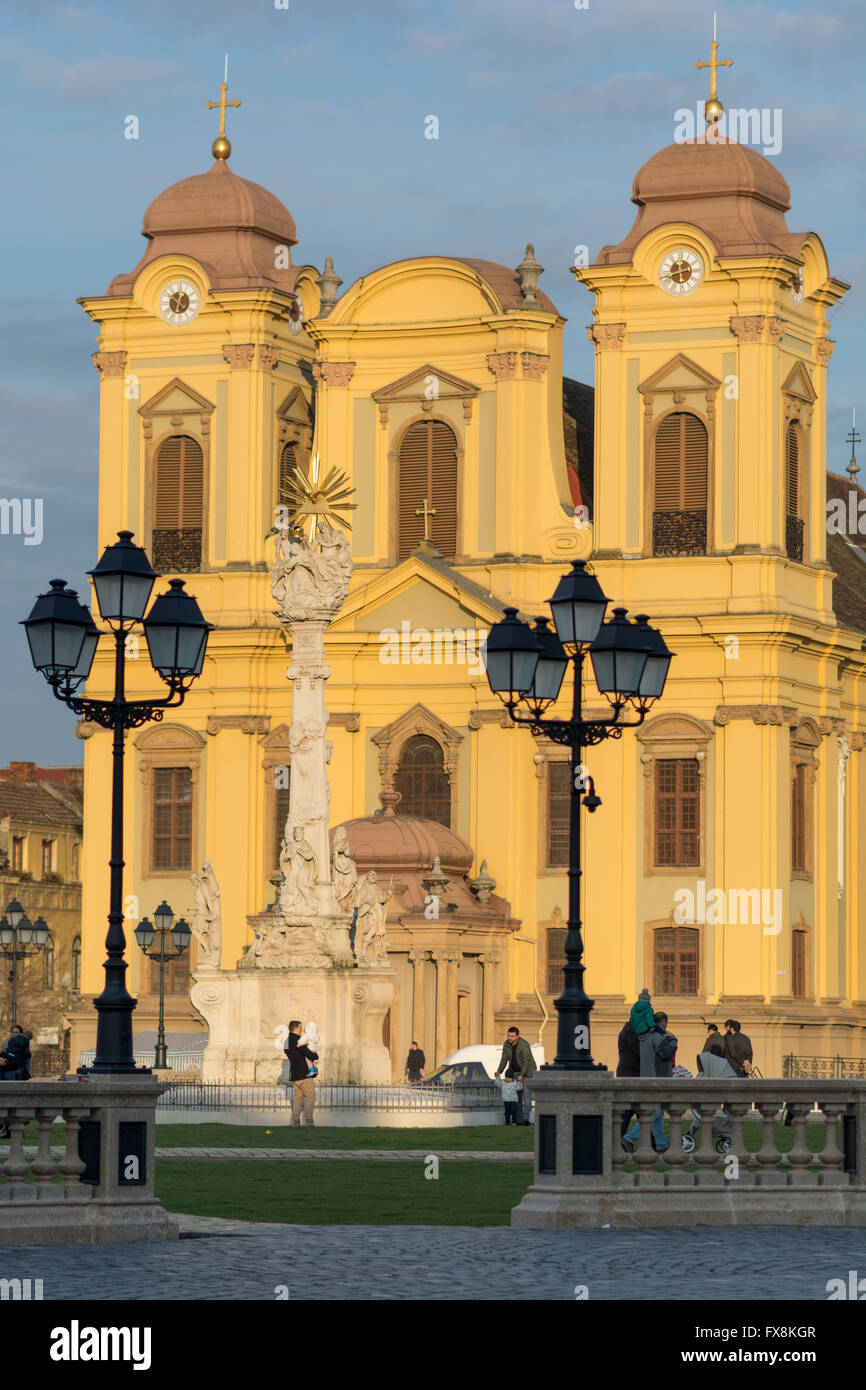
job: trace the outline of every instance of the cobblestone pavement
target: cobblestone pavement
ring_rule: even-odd
[[[241,1225],[212,1218],[179,1218],[190,1237],[176,1242],[102,1246],[0,1247],[0,1277],[43,1278],[45,1300],[144,1300],[149,1299],[272,1300],[279,1285],[289,1285],[292,1299],[379,1301],[422,1299],[502,1301],[505,1278],[508,1300],[574,1300],[576,1285],[586,1285],[589,1300],[631,1299],[760,1301],[801,1299],[825,1301],[827,1280],[866,1270],[866,1232],[843,1228],[701,1227],[654,1230],[525,1231],[506,1228]]]

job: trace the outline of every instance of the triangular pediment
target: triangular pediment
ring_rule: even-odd
[[[786,394],[794,396],[811,404],[818,398],[804,363],[799,362],[794,367],[784,382],[782,389]]]
[[[313,422],[313,416],[311,406],[305,395],[302,387],[298,385],[285,398],[277,413],[279,418],[286,422],[290,421],[312,426]]]
[[[472,398],[479,393],[480,387],[428,363],[372,393],[373,399],[382,404],[397,402],[455,398],[463,400]]]
[[[679,353],[641,383],[638,388],[643,394],[667,391],[683,392],[688,391],[715,391],[721,386],[720,380],[683,354]]]
[[[143,416],[187,414],[194,413],[198,415],[211,414],[215,409],[214,405],[179,378],[175,378],[139,408],[139,413]]]
[[[266,750],[272,750],[276,749],[283,751],[289,747],[290,727],[284,723],[280,723],[277,727],[259,738],[258,743]]]
[[[501,618],[503,610],[499,603],[470,581],[461,584],[461,576],[449,567],[443,567],[444,573],[413,554],[398,566],[349,596],[333,626],[335,631],[339,629],[379,633],[387,629],[402,634],[406,622],[411,630],[426,629],[432,632],[449,630],[457,632],[489,627]]]

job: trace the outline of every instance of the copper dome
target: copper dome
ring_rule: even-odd
[[[438,854],[443,871],[452,878],[461,878],[470,870],[474,857],[473,849],[454,832],[438,822],[409,816],[378,814],[344,822],[343,827],[347,833],[351,855],[356,862],[359,873],[375,870],[379,873],[405,874],[415,872],[427,873],[430,869],[434,858]]]
[[[789,233],[784,215],[790,209],[790,190],[787,182],[770,161],[754,149],[725,138],[707,138],[705,134],[696,139],[672,144],[656,153],[639,170],[633,182],[632,199],[640,209],[630,232],[621,243],[601,249],[597,264],[631,263],[636,246],[648,232],[675,222],[688,223],[708,233],[720,255],[750,255],[785,254],[798,259],[805,235]]]
[[[115,277],[108,289],[109,295],[129,295],[140,270],[160,257],[174,253],[191,256],[205,268],[214,288],[239,289],[266,286],[292,291],[298,268],[291,264],[290,248],[298,242],[295,221],[281,201],[261,185],[233,174],[225,160],[216,160],[209,171],[181,180],[161,192],[144,213],[142,234],[149,240],[147,250],[133,272]]]

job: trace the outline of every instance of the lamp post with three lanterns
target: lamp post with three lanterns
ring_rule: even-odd
[[[533,734],[570,747],[571,785],[569,835],[569,915],[565,946],[564,987],[554,1004],[558,1012],[557,1051],[551,1070],[591,1071],[604,1069],[593,1061],[590,1049],[590,1014],[594,1002],[585,993],[581,909],[581,803],[592,813],[601,803],[592,778],[586,776],[582,761],[583,749],[622,735],[623,728],[639,726],[662,694],[672,657],[661,635],[642,614],[630,623],[625,608],[615,608],[611,620],[602,622],[609,600],[585,562],[580,560],[561,579],[549,603],[555,628],[551,629],[547,617],[536,618],[534,628],[518,617],[516,608],[506,608],[503,620],[491,627],[486,644],[486,671],[491,690],[502,700],[514,723],[528,726]],[[587,654],[591,662],[596,687],[612,706],[610,718],[585,718],[583,684]],[[559,696],[568,666],[572,665],[572,708],[570,718],[544,718]],[[630,709],[637,715],[632,719],[622,717]]]
[[[95,699],[78,693],[90,673],[100,635],[89,612],[62,580],[52,580],[50,591],[39,596],[28,619],[24,621],[34,667],[43,674],[55,696],[77,714],[113,731],[109,926],[106,939],[105,988],[93,1003],[98,1015],[95,1057],[89,1071],[97,1073],[138,1073],[133,1054],[132,1013],[136,1003],[126,988],[125,937],[123,927],[123,788],[125,731],[151,721],[162,720],[165,709],[181,705],[191,684],[202,671],[210,624],[206,622],[194,598],[185,592],[183,579],[171,578],[168,592],[158,596],[144,617],[156,576],[144,550],[132,543],[132,532],[121,531],[91,573],[100,614],[114,634],[114,693],[111,699]],[[127,700],[125,693],[125,643],[130,630],[138,623],[143,627],[151,663],[170,691],[164,699]]]

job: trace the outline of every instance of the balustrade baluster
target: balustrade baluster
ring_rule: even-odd
[[[649,1170],[657,1160],[657,1156],[652,1147],[652,1115],[657,1107],[654,1103],[639,1102],[637,1112],[640,1124],[640,1136],[635,1150],[634,1157],[639,1173]]]
[[[849,1180],[843,1170],[844,1154],[839,1142],[839,1134],[842,1118],[846,1108],[842,1101],[827,1101],[822,1103],[822,1108],[826,1118],[826,1132],[825,1143],[820,1155],[823,1169],[821,1180],[823,1185],[840,1185],[847,1184]]]
[[[7,1180],[10,1200],[28,1198],[31,1190],[25,1179],[30,1174],[30,1165],[23,1153],[23,1135],[26,1124],[26,1116],[13,1110],[6,1121],[11,1131],[9,1156],[2,1166],[2,1170]]]
[[[51,1133],[55,1112],[50,1110],[37,1109],[36,1116],[38,1129],[37,1146],[37,1154],[31,1165],[31,1169],[36,1179],[36,1193],[37,1199],[50,1194],[54,1176],[57,1170],[56,1162],[50,1153],[51,1141]]]
[[[78,1142],[81,1121],[91,1113],[88,1109],[63,1111],[66,1128],[66,1145],[64,1154],[58,1165],[58,1171],[64,1176],[63,1189],[65,1198],[80,1198],[83,1194],[89,1196],[91,1189],[80,1184],[80,1175],[85,1171],[86,1165],[79,1155]]]
[[[815,1174],[810,1174],[808,1170],[814,1158],[807,1145],[806,1136],[807,1117],[811,1110],[811,1104],[807,1102],[795,1102],[788,1105],[793,1117],[794,1143],[785,1157],[790,1165],[788,1179],[791,1185],[801,1186],[816,1184],[817,1178]]]
[[[718,1175],[714,1170],[714,1165],[719,1161],[714,1146],[712,1131],[712,1119],[718,1107],[716,1102],[699,1101],[692,1107],[699,1116],[700,1124],[700,1141],[691,1158],[698,1163],[697,1184],[706,1185],[718,1181]]]

